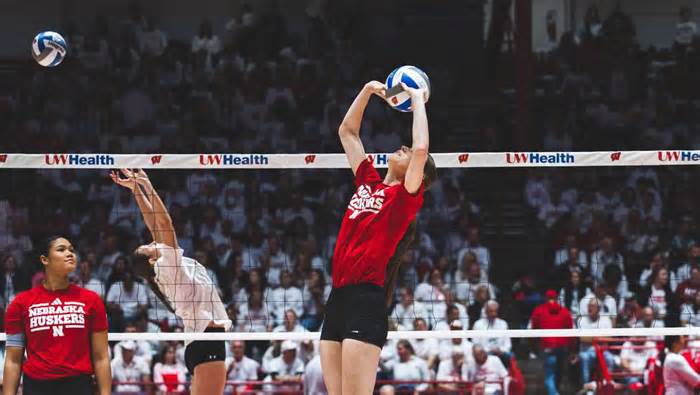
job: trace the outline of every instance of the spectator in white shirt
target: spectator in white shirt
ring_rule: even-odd
[[[531,208],[539,209],[540,207],[549,202],[550,198],[549,193],[549,182],[541,171],[536,170],[532,170],[531,174],[528,178],[525,189],[526,200]]]
[[[427,313],[422,303],[414,300],[413,291],[407,287],[402,287],[398,289],[399,304],[397,303],[392,314],[393,319],[395,319],[397,323],[405,329],[410,330],[414,329],[413,324],[416,318],[427,318]]]
[[[442,273],[439,269],[435,268],[430,271],[428,283],[422,283],[417,286],[414,293],[415,300],[423,302],[430,321],[429,325],[434,325],[437,318],[435,315],[436,310],[444,309],[445,297],[443,291],[444,283],[442,277]]]
[[[473,356],[475,363],[471,368],[466,370],[466,380],[474,383],[474,393],[482,393],[486,395],[501,395],[505,393],[504,389],[507,385],[508,372],[499,358],[493,355],[488,355],[485,349],[479,345],[473,346]]]
[[[109,224],[130,232],[135,230],[139,221],[139,211],[134,199],[132,199],[129,190],[120,190],[117,195],[114,196],[114,200],[109,218]]]
[[[83,288],[88,289],[96,293],[103,298],[105,295],[105,287],[104,283],[93,275],[92,268],[92,263],[86,260],[82,260],[79,266],[79,276],[76,281],[79,286]]]
[[[615,265],[619,267],[624,274],[624,261],[622,255],[617,252],[614,248],[614,243],[612,237],[607,236],[602,239],[599,249],[593,252],[591,256],[591,265],[590,272],[595,282],[602,282],[605,267],[609,265]]]
[[[273,381],[290,383],[293,382],[301,382],[304,371],[304,364],[297,356],[297,344],[289,339],[281,343],[281,355],[271,361],[266,379],[266,381]],[[275,391],[290,391],[298,389],[298,386],[275,386]]]
[[[509,337],[494,337],[490,338],[480,337],[472,340],[475,346],[478,345],[484,348],[488,353],[499,357],[503,361],[505,366],[509,366],[512,345]],[[499,303],[493,300],[489,300],[486,304],[485,308],[486,312],[486,318],[480,319],[474,323],[473,330],[480,330],[484,331],[493,330],[505,330],[509,329],[507,322],[502,319],[498,318],[499,314]]]
[[[700,264],[700,244],[692,244],[687,251],[687,261],[679,267],[676,272],[676,279],[677,283],[681,283],[691,278],[691,268],[695,265]]]
[[[589,315],[588,307],[593,299],[597,299],[602,302],[599,306],[600,315],[610,318],[614,326],[616,318],[618,314],[618,303],[608,292],[605,286],[598,284],[594,289],[594,293],[586,295],[580,302],[579,306],[579,317],[584,317]]]
[[[393,380],[398,381],[426,381],[430,380],[430,374],[426,362],[420,358],[416,357],[412,346],[410,342],[406,340],[398,340],[396,347],[397,347],[398,361],[393,364]],[[428,388],[428,384],[407,384],[403,385],[399,383],[396,389],[403,390],[423,391]]]
[[[122,357],[113,359],[111,363],[112,377],[115,384],[114,391],[118,393],[120,392],[137,393],[144,391],[144,386],[140,384],[133,384],[134,383],[146,383],[150,382],[150,370],[147,364],[141,359],[135,356],[135,352],[136,344],[132,341],[126,341],[119,344],[122,350]],[[132,383],[132,384],[118,384],[123,383]]]
[[[455,347],[461,348],[464,356],[469,366],[473,365],[472,352],[472,343],[466,339],[458,338],[444,339],[440,344],[440,350],[439,357],[441,361],[449,360]],[[461,321],[455,319],[450,326],[450,330],[457,331],[464,330]]]
[[[412,343],[416,356],[426,361],[429,368],[434,370],[439,360],[439,344],[437,339],[433,338],[429,338],[427,339],[412,339]],[[426,319],[421,318],[415,318],[413,325],[415,331],[429,331]]]
[[[168,42],[166,34],[157,27],[155,17],[149,16],[146,20],[146,25],[139,38],[140,50],[142,54],[157,57],[161,56],[167,47]]]
[[[580,270],[576,269],[571,271],[569,274],[569,280],[564,287],[560,290],[559,297],[559,304],[567,308],[571,313],[574,319],[580,314],[581,300],[586,296],[592,294],[592,292],[584,282],[583,275]]]
[[[480,265],[482,270],[488,275],[491,262],[489,249],[481,244],[480,239],[480,232],[478,227],[472,227],[468,229],[466,245],[457,253],[457,262],[461,262],[461,258],[468,252],[472,252],[477,257],[477,261]]]
[[[312,227],[314,224],[314,214],[304,203],[303,196],[299,193],[296,192],[291,194],[290,199],[290,206],[283,211],[282,215],[282,219],[285,225],[289,225],[294,219],[301,218],[305,222],[307,226]]]
[[[305,367],[303,375],[303,379],[304,395],[326,395],[327,391],[323,377],[320,354],[314,357]]]
[[[269,284],[274,287],[280,285],[280,276],[282,271],[291,271],[293,266],[290,257],[280,247],[278,237],[270,237],[267,242],[267,248],[263,255],[263,260],[267,260],[268,265],[267,276],[268,285]]]
[[[643,376],[649,358],[655,358],[658,353],[655,342],[641,339],[636,339],[632,341],[626,341],[623,345],[620,354],[620,363],[624,372],[629,374],[638,375],[634,377],[629,377],[628,383],[639,382]]]
[[[133,341],[132,342],[135,346],[133,350],[135,358],[139,359],[149,366],[150,366],[155,351],[153,346],[149,341],[143,340]],[[145,326],[140,329],[136,323],[131,322],[126,325],[124,329],[125,334],[126,333],[150,332],[145,327]],[[113,359],[122,359],[122,353],[123,351],[122,346],[126,342],[120,342],[114,346],[114,352]]]
[[[143,315],[147,315],[148,305],[148,297],[147,288],[141,283],[136,281],[133,274],[129,269],[124,272],[124,279],[113,284],[109,290],[106,299],[108,310],[113,314],[121,315],[126,320],[133,320]]]
[[[450,330],[450,323],[457,321],[461,321],[463,328],[469,328],[469,318],[464,308],[460,309],[458,304],[448,304],[443,314],[441,319],[436,317],[437,322],[432,329],[438,331],[443,331]]]
[[[538,219],[550,230],[559,220],[562,216],[570,212],[570,207],[561,200],[561,194],[558,190],[557,192],[552,192],[550,202],[543,204],[540,208],[538,214]]]
[[[245,343],[239,340],[235,340],[231,342],[232,357],[226,358],[227,380],[232,381],[238,381],[242,382],[249,381],[257,381],[259,376],[260,368],[260,364],[254,360],[245,356]],[[224,393],[232,392],[233,390],[232,386],[228,386]],[[239,389],[245,388],[245,386],[240,386]]]
[[[288,309],[285,313],[283,323],[277,326],[273,330],[273,332],[309,332],[303,326],[299,324],[298,319],[296,312],[292,309]]]
[[[457,283],[455,287],[456,296],[458,300],[466,305],[471,305],[476,299],[475,295],[478,289],[482,286],[487,286],[489,294],[489,299],[495,299],[495,289],[493,285],[489,283],[487,279],[483,278],[479,265],[476,263],[471,263],[467,269],[466,277],[465,281]]]
[[[692,9],[688,6],[681,6],[679,10],[679,21],[676,27],[675,45],[682,47],[687,47],[692,44],[697,32],[697,24],[691,20],[692,16]]]
[[[297,317],[302,316],[304,312],[303,303],[303,296],[301,290],[293,285],[292,274],[289,270],[282,270],[280,277],[280,285],[278,288],[266,291],[265,300],[268,308],[272,313],[274,317],[276,326],[282,324],[285,316],[285,311],[291,309],[295,311]]]
[[[681,306],[681,311],[680,318],[681,324],[685,326],[696,327],[700,327],[700,292],[698,292],[693,299],[693,303],[686,303]]]
[[[587,256],[585,251],[581,250],[577,247],[576,239],[576,235],[570,235],[566,237],[565,244],[562,248],[558,249],[555,253],[555,258],[554,262],[555,266],[563,265],[570,262],[572,260],[576,260],[580,266],[584,268],[588,266]],[[576,253],[578,256],[572,256],[572,252]]]
[[[177,392],[179,393],[184,391],[187,371],[186,367],[177,361],[175,348],[171,346],[167,345],[161,352],[160,362],[154,364],[153,373],[154,384],[158,387],[158,393],[163,395]]]
[[[670,395],[693,395],[700,384],[700,375],[694,371],[688,362],[679,352],[687,347],[687,340],[686,336],[667,336],[664,340],[669,351],[666,355],[663,368],[663,377],[665,390],[665,394]]]
[[[613,327],[612,321],[609,317],[600,315],[602,301],[596,298],[590,298],[588,304],[587,315],[580,317],[577,321],[577,329],[608,329]],[[581,362],[582,381],[587,384],[590,380],[590,374],[592,365],[597,359],[596,351],[592,344],[592,338],[580,338],[580,350],[578,355]],[[607,350],[603,353],[609,368],[613,368],[613,356]]]
[[[437,384],[437,389],[443,391],[448,391],[453,392],[463,387],[456,383],[447,383],[450,382],[460,382],[464,380],[465,374],[468,370],[468,364],[465,363],[465,352],[463,348],[455,344],[450,350],[450,356],[446,359],[442,360],[439,365],[437,371],[436,380],[443,383]]]
[[[246,332],[266,332],[272,329],[273,324],[273,320],[263,301],[262,293],[258,290],[251,291],[251,293],[246,303],[240,306],[239,315],[239,321],[240,323],[239,330]]]
[[[199,60],[199,64],[205,71],[210,72],[214,69],[218,60],[218,55],[222,49],[222,46],[218,36],[213,33],[211,22],[209,20],[205,20],[200,24],[198,36],[193,37],[191,48],[193,54],[196,55]]]

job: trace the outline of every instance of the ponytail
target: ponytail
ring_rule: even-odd
[[[141,253],[135,252],[132,260],[133,264],[132,268],[135,274],[145,280],[147,284],[154,294],[166,307],[170,312],[175,313],[174,309],[155,281],[155,272],[151,264],[147,255]]]
[[[416,220],[414,219],[409,225],[403,237],[399,242],[393,255],[390,259],[386,269],[385,286],[385,298],[387,307],[391,307],[393,300],[393,293],[395,288],[399,270],[403,256],[409,250],[416,236],[417,230]],[[429,154],[423,169],[423,190],[428,191],[437,178],[437,168],[433,157]]]
[[[417,231],[416,220],[415,220],[410,223],[406,232],[398,244],[394,254],[390,259],[387,267],[385,283],[385,299],[387,307],[390,307],[393,301],[393,294],[395,287],[398,274],[402,259],[411,246],[416,236]]]

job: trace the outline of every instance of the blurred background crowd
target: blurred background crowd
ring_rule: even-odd
[[[202,20],[191,40],[176,39],[134,1],[118,16],[66,23],[62,31],[70,45],[70,55],[59,69],[48,71],[26,66],[32,59],[4,61],[5,70],[21,64],[14,78],[0,78],[0,120],[4,152],[197,153],[201,152],[280,153],[341,151],[335,129],[361,85],[388,74],[386,56],[376,56],[367,46],[373,37],[368,15],[310,1],[303,18],[290,21],[278,7],[246,4],[225,21]],[[419,218],[416,244],[404,257],[390,320],[394,329],[423,330],[527,328],[544,324],[538,306],[551,300],[564,309],[574,328],[700,325],[700,241],[697,226],[700,195],[694,167],[440,170],[440,179],[428,194]],[[472,80],[484,76],[464,102],[461,84],[437,86],[430,107],[432,151],[602,150],[698,148],[697,91],[700,42],[691,8],[680,7],[676,29],[665,48],[642,47],[636,38],[637,26],[621,6],[604,15],[593,5],[582,15],[579,28],[559,34],[548,47],[534,49],[530,130],[524,137],[520,131],[512,18],[492,4],[484,48],[469,48],[466,53],[485,58],[485,68],[468,70]],[[180,246],[210,271],[238,332],[318,331],[330,286],[331,258],[339,223],[353,188],[348,170],[236,171],[153,171],[150,175],[172,214]],[[132,196],[112,184],[105,172],[82,170],[12,171],[0,172],[0,292],[3,306],[43,278],[36,248],[50,233],[69,236],[81,258],[74,282],[100,293],[107,305],[111,331],[179,331],[180,323],[131,272],[131,251],[148,237]],[[387,342],[379,372],[383,378],[422,380],[478,380],[478,368],[486,363],[509,368],[512,356],[524,359],[543,354],[546,347],[498,338]],[[313,342],[235,342],[230,345],[229,371],[231,380],[298,379],[317,353]],[[181,343],[122,342],[113,347],[115,381],[163,381],[163,373],[184,376]],[[361,136],[368,152],[388,152],[410,141],[410,120],[375,99],[367,109]],[[588,382],[595,355],[584,340],[573,346],[579,367],[574,379]],[[624,350],[606,354],[615,369],[638,373],[640,356]],[[459,80],[464,71],[437,64],[425,68],[435,81]],[[133,385],[116,386],[115,392],[178,391],[174,388]],[[411,27],[404,18],[386,20],[389,32]]]

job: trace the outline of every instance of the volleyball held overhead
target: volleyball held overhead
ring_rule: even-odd
[[[387,92],[387,100],[392,107],[397,110],[403,112],[412,112],[410,95],[402,89],[400,84],[403,82],[407,86],[411,88],[422,89],[426,90],[425,102],[427,102],[430,96],[430,81],[426,73],[417,67],[408,65],[397,68],[390,73],[386,80]]]

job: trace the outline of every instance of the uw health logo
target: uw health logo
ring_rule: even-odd
[[[469,154],[460,154],[458,157],[458,161],[460,164],[468,162],[469,158]]]
[[[307,155],[304,160],[307,165],[309,164],[313,164],[315,162],[316,156],[317,155]]]
[[[362,213],[368,212],[376,214],[382,209],[385,198],[385,194],[383,189],[377,191],[372,193],[371,188],[365,185],[361,185],[351,199],[348,207],[352,212],[348,219],[355,219]]]
[[[612,162],[619,161],[621,158],[622,153],[618,151],[611,154],[610,157]]]
[[[40,303],[29,306],[29,322],[30,332],[37,332],[41,331],[52,330],[52,337],[64,337],[64,328],[81,329],[85,329],[85,304],[80,302],[63,302],[57,297],[52,303]]]
[[[162,155],[155,155],[151,157],[151,163],[152,165],[156,165],[160,164],[162,159]]]

